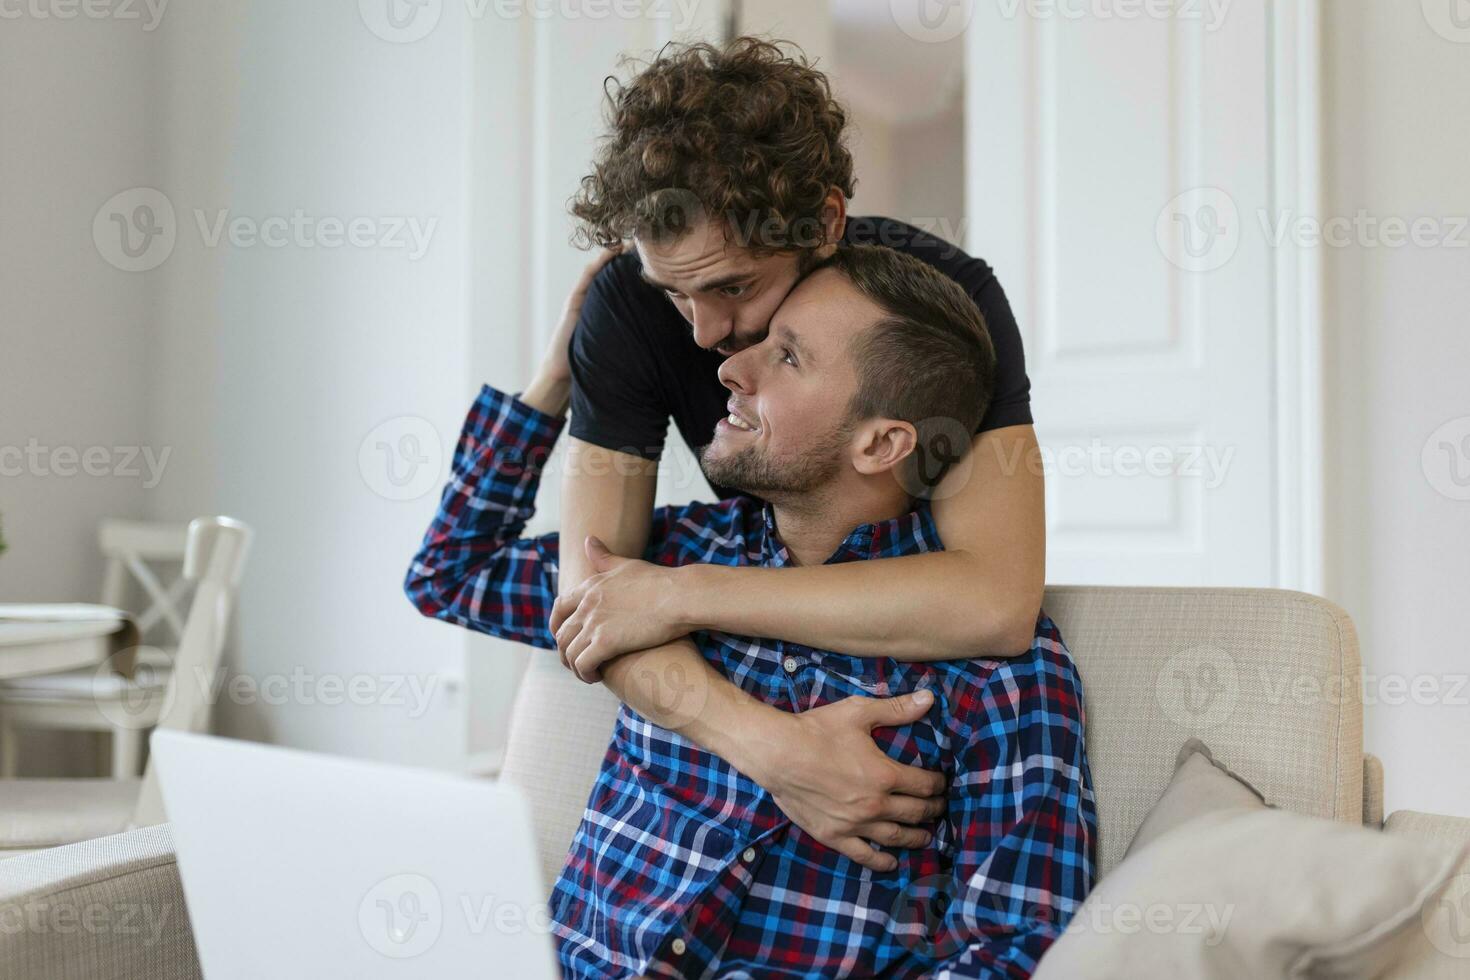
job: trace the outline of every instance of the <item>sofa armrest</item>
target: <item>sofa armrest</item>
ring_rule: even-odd
[[[1427,905],[1420,920],[1413,925],[1415,937],[1402,962],[1384,976],[1384,980],[1461,980],[1470,975],[1470,853],[1466,851],[1459,868],[1443,892]],[[1396,811],[1384,824],[1384,833],[1405,835],[1443,844],[1447,849],[1464,851],[1470,844],[1470,819],[1407,811]]]
[[[168,827],[161,825],[0,860],[0,976],[99,980],[199,980],[202,975],[190,928]]]

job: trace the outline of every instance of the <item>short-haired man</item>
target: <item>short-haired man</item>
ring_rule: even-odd
[[[924,694],[925,713],[910,725],[874,729],[872,738],[893,769],[915,764],[946,773],[950,789],[937,812],[915,801],[908,824],[938,816],[933,833],[916,837],[895,823],[878,828],[875,838],[898,846],[892,870],[875,871],[824,845],[793,823],[764,788],[730,763],[624,706],[550,904],[560,956],[567,977],[824,976],[1026,977],[1080,904],[1092,882],[1096,821],[1084,744],[1081,682],[1054,625],[1042,615],[1026,652],[1010,658],[906,663],[715,631],[698,631],[693,638],[706,662],[749,696],[798,719],[843,698]],[[693,504],[654,512],[646,559],[661,566],[810,567],[943,551],[928,504],[906,488],[917,450],[942,435],[941,418],[973,430],[990,399],[994,357],[978,311],[958,286],[916,259],[881,247],[836,249],[784,297],[764,338],[721,361],[727,412],[700,458],[711,479],[744,492],[716,504]],[[547,618],[558,587],[559,538],[517,538],[532,513],[537,482],[562,424],[567,399],[542,374],[518,400],[486,388],[468,417],[439,513],[409,571],[406,590],[423,613],[542,648],[554,645]]]
[[[560,527],[570,546],[560,556],[562,593],[551,622],[564,660],[585,681],[598,681],[647,718],[679,700],[673,682],[698,688],[701,707],[678,724],[681,735],[730,761],[753,744],[769,748],[744,761],[791,819],[822,842],[874,869],[891,868],[894,859],[865,843],[944,790],[939,773],[910,767],[897,780],[866,732],[878,711],[905,721],[915,710],[907,698],[833,706],[812,713],[799,728],[780,712],[756,712],[739,688],[708,668],[686,636],[701,629],[770,637],[859,656],[919,661],[972,656],[1008,656],[1029,648],[1044,583],[1043,491],[1019,332],[997,278],[983,261],[900,221],[846,216],[856,177],[845,141],[847,117],[824,76],[788,45],[744,37],[725,45],[669,45],[629,80],[609,87],[609,129],[572,208],[587,239],[605,245],[632,243],[591,282],[559,385],[571,389],[572,416]],[[934,519],[948,549],[879,561],[787,567],[690,565],[671,570],[637,560],[649,538],[657,465],[670,417],[692,448],[711,442],[728,397],[715,375],[726,358],[763,341],[770,317],[805,271],[843,243],[874,243],[917,257],[959,285],[986,319],[996,356],[995,385],[965,466],[932,494]],[[556,697],[545,664],[533,664],[522,696]],[[716,493],[734,492],[714,479]]]

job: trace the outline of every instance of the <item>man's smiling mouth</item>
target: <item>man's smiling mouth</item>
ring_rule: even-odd
[[[732,427],[742,431],[752,432],[756,432],[760,431],[759,426],[747,421],[737,413],[733,404],[727,405],[727,415],[723,421]]]

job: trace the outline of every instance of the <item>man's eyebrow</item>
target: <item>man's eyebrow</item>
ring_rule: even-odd
[[[751,276],[750,272],[730,274],[699,283],[690,292],[705,292],[745,283]],[[659,282],[649,275],[646,269],[640,269],[640,276],[643,281],[654,288],[668,292],[680,292],[673,287]]]

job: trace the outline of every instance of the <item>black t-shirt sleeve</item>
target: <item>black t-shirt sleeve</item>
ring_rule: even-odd
[[[670,412],[657,377],[657,362],[648,328],[627,298],[641,285],[636,257],[627,255],[616,258],[600,271],[589,288],[568,352],[572,380],[570,433],[573,437],[608,449],[657,460],[663,449]]]
[[[981,432],[1017,425],[1033,424],[1030,402],[1030,384],[1025,365],[1024,351],[1018,326],[1004,291],[995,275],[981,259],[970,259],[986,269],[985,283],[970,293],[984,317],[996,356],[995,386],[991,401],[979,428]]]

